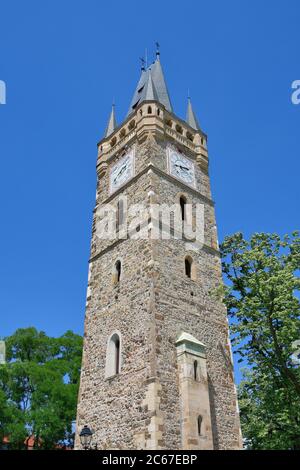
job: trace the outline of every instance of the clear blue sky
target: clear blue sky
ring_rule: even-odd
[[[18,327],[33,325],[52,335],[60,335],[68,328],[82,334],[84,313],[92,213],[95,194],[96,143],[102,136],[114,96],[119,122],[124,117],[139,75],[139,58],[147,47],[150,60],[153,56],[155,40],[161,43],[161,58],[176,114],[184,118],[188,88],[202,126],[209,136],[210,169],[218,222],[219,239],[236,231],[243,231],[246,236],[258,231],[286,233],[299,227],[300,107],[291,104],[291,83],[300,77],[299,47],[300,41],[300,1],[253,0],[137,1],[106,2],[97,0],[9,1],[0,2],[0,78],[7,84],[7,104],[0,106],[0,146],[1,166],[0,179],[1,213],[0,300],[0,336],[9,335]]]

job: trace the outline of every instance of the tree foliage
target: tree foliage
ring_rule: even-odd
[[[293,359],[296,347],[295,342],[300,340],[300,306],[299,297],[300,281],[299,277],[300,261],[300,239],[297,231],[291,235],[281,238],[277,235],[262,233],[253,235],[250,241],[246,241],[241,233],[226,237],[221,247],[223,272],[227,280],[227,286],[224,297],[231,320],[231,328],[234,350],[240,356],[239,361],[248,364],[248,369],[245,373],[239,389],[239,399],[242,428],[248,448],[257,449],[300,449],[300,365]]]
[[[72,422],[75,418],[82,352],[82,337],[68,330],[64,335],[58,338],[52,338],[34,328],[17,329],[14,334],[6,339],[7,363],[0,366],[0,441],[4,436],[9,438],[9,447],[13,449],[22,449],[27,436],[34,435],[37,447],[45,449],[54,448],[57,444],[72,442]]]

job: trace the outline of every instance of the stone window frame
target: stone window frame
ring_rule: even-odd
[[[114,330],[109,337],[107,341],[106,355],[105,368],[105,379],[113,378],[121,373],[122,367],[122,342],[123,344],[121,332],[118,330]],[[118,363],[116,360],[116,349],[115,340],[117,337],[119,342],[118,355]]]
[[[195,281],[197,278],[196,264],[195,260],[191,255],[187,254],[184,258],[184,274],[186,278],[187,279],[191,279],[189,280]],[[186,272],[186,262],[188,261],[190,265],[190,277]]]
[[[202,431],[203,416],[202,415],[198,415],[197,420],[197,426],[198,436],[201,437],[203,436]]]
[[[197,360],[194,360],[193,366],[194,368],[193,373],[194,371],[194,380],[197,381],[198,379],[198,370],[199,364]]]
[[[184,200],[184,205],[189,204],[189,198],[187,194],[182,192],[181,192],[177,195],[177,199],[180,206],[181,212],[181,216],[182,214],[182,207],[181,200]],[[185,215],[183,219],[182,217],[182,221],[186,220],[186,216]]]
[[[124,264],[123,259],[122,257],[118,257],[114,260],[112,270],[112,276],[113,284],[116,286],[118,286],[122,280],[124,273]],[[120,275],[117,268],[117,264],[120,263]]]
[[[196,221],[194,215],[194,202],[192,198],[188,193],[184,192],[179,192],[181,193],[177,193],[176,198],[177,203],[180,205],[181,213],[182,215],[181,200],[181,199],[185,199],[185,205],[191,205],[192,209],[192,218],[191,222],[190,220],[188,221],[192,223],[192,229],[195,230],[196,226],[195,228]],[[182,219],[182,223],[186,222],[187,220],[186,213],[185,215],[185,219]]]

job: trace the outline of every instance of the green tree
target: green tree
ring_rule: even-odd
[[[227,280],[224,299],[231,319],[231,328],[234,350],[240,356],[239,361],[248,364],[248,371],[245,372],[239,388],[239,401],[243,434],[249,449],[300,449],[300,367],[293,358],[295,351],[295,342],[300,339],[300,306],[299,297],[300,281],[299,277],[300,261],[300,234],[296,232],[289,236],[280,237],[275,234],[254,234],[248,242],[241,233],[226,237],[221,247],[223,272]]]
[[[38,332],[34,327],[22,329],[18,329],[12,336],[6,338],[7,363],[0,366],[0,441],[5,436],[9,436],[10,448],[15,449],[22,449],[27,436],[34,434],[37,447],[43,449],[55,448],[58,443],[72,443],[72,422],[75,418],[80,371],[82,348],[82,337],[68,330],[64,335],[58,338],[50,338],[43,332]]]

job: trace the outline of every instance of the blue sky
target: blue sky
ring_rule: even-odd
[[[300,107],[291,103],[291,83],[300,77],[299,54],[300,32],[299,26],[300,4],[297,0],[282,1],[268,0],[152,1],[102,2],[94,0],[84,1],[12,1],[0,3],[0,79],[5,81],[7,88],[7,105],[0,105],[0,149],[1,165],[0,180],[1,212],[0,277],[0,336],[9,335],[18,327],[33,325],[52,335],[60,335],[68,328],[82,334],[92,213],[95,194],[96,143],[102,136],[114,97],[119,123],[125,115],[139,75],[139,58],[147,47],[149,59],[153,58],[155,40],[161,43],[161,56],[175,112],[184,118],[188,88],[202,127],[209,135],[209,149],[213,196],[216,202],[219,239],[236,231],[243,231],[246,236],[259,231],[286,233],[299,227],[299,140]]]

